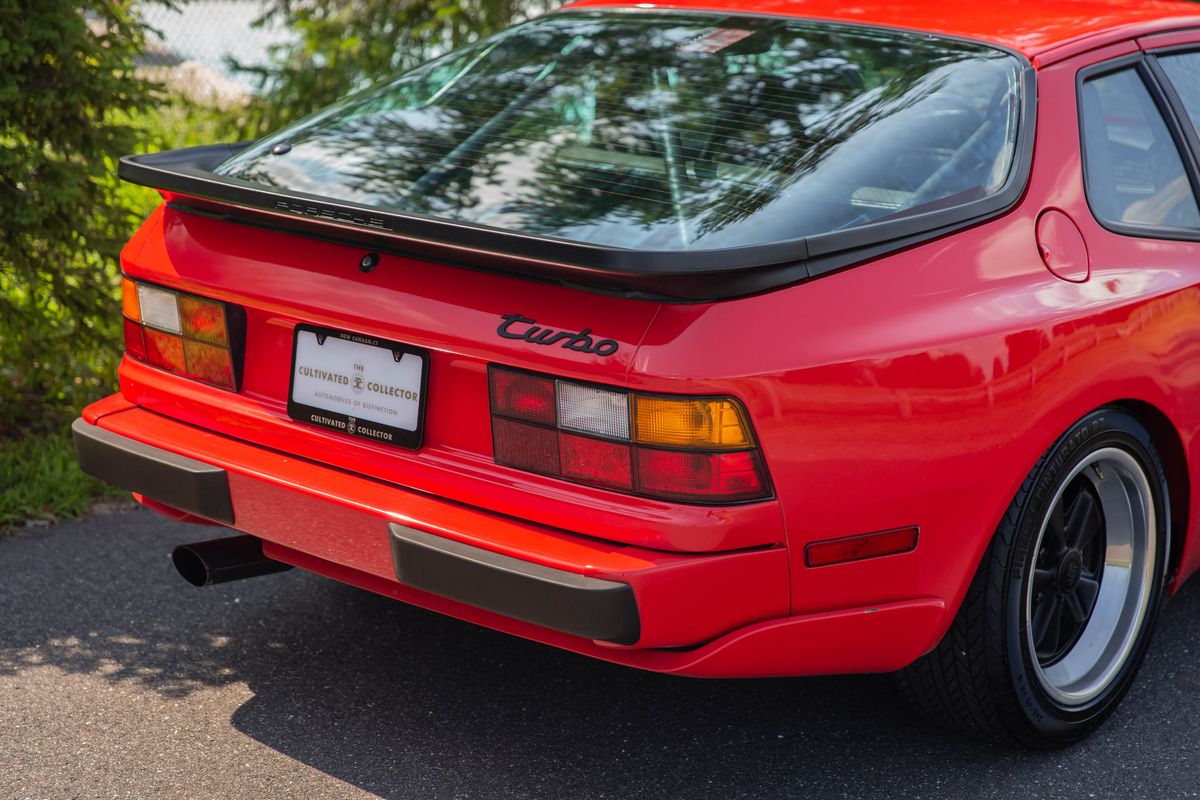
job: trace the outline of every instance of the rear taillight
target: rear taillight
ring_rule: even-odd
[[[754,501],[771,496],[762,459],[742,405],[734,398],[670,396],[618,390],[494,366],[489,369],[494,458],[500,464],[589,485],[674,501],[711,504]]]
[[[221,302],[122,278],[122,306],[124,317],[125,352],[128,356],[176,374],[232,390],[238,389],[237,365],[233,348],[234,336],[231,330],[231,307]]]

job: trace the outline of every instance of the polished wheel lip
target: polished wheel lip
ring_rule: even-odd
[[[1043,517],[1031,554],[1039,553],[1054,511],[1067,487],[1080,475],[1088,478],[1100,499],[1104,520],[1105,552],[1099,592],[1083,632],[1066,653],[1047,666],[1039,664],[1033,635],[1032,616],[1034,588],[1032,556],[1026,578],[1023,626],[1034,674],[1045,694],[1064,707],[1079,707],[1092,701],[1108,688],[1128,659],[1144,622],[1153,590],[1155,565],[1157,561],[1157,513],[1146,469],[1128,450],[1109,446],[1094,451],[1081,460],[1060,483]]]

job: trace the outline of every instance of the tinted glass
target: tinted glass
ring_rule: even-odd
[[[1088,199],[1094,213],[1103,220],[1131,225],[1161,228],[1192,228],[1200,226],[1200,214],[1178,150],[1159,111],[1140,76],[1134,69],[1128,69],[1084,82],[1082,101]]]
[[[250,148],[218,168],[218,172],[261,184],[386,209],[613,246],[658,250],[706,249],[761,244],[855,227],[891,217],[962,204],[999,190],[1012,168],[1022,66],[1014,57],[985,46],[891,31],[772,18],[638,12],[568,12],[525,24],[318,114]],[[285,141],[293,147],[284,155],[272,155],[272,146]]]
[[[1200,130],[1200,53],[1187,53],[1161,57],[1158,61],[1163,67],[1184,104],[1193,124]]]

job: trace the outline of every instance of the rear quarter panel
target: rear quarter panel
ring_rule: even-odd
[[[686,381],[694,392],[734,389],[751,410],[785,517],[792,570],[794,614],[921,596],[940,596],[955,611],[992,536],[1016,491],[1039,457],[1075,420],[1107,402],[1135,401],[1156,407],[1174,426],[1190,463],[1196,456],[1197,390],[1200,386],[1200,248],[1190,243],[1132,239],[1107,232],[1095,222],[1084,199],[1075,98],[1075,71],[1088,64],[1136,50],[1128,43],[1060,63],[1039,74],[1039,117],[1032,176],[1024,200],[1006,216],[894,256],[760,297],[700,306],[663,306],[630,367],[630,384],[653,390]],[[920,543],[913,553],[817,569],[804,567],[804,547],[808,542],[919,524]],[[1057,279],[1042,264],[1035,238],[1036,219],[1047,208],[1061,209],[1077,221],[1091,255],[1091,280],[1077,284]],[[1185,485],[1175,488],[1175,517],[1197,518]],[[1182,563],[1185,574],[1197,564],[1191,545]]]

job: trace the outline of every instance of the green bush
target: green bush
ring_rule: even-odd
[[[0,439],[21,432],[57,427],[69,410],[108,389],[114,370],[119,324],[113,302],[118,285],[118,252],[147,205],[143,193],[121,189],[114,174],[117,155],[135,150],[144,138],[130,116],[148,110],[156,98],[152,86],[133,74],[133,56],[143,48],[143,29],[126,2],[95,0],[0,0]]]
[[[216,140],[228,125],[223,116],[167,97],[133,73],[133,56],[142,50],[143,27],[125,2],[41,0],[0,0],[0,531],[32,518],[53,519],[79,515],[97,498],[115,493],[78,470],[67,426],[84,404],[114,390],[121,349],[118,260],[121,247],[160,199],[155,191],[117,181],[116,158],[126,153]]]
[[[245,107],[226,112],[201,108],[167,94],[134,72],[134,59],[143,49],[145,30],[133,4],[120,0],[0,0],[0,530],[30,518],[51,519],[81,514],[94,499],[110,491],[76,469],[67,425],[86,403],[114,390],[121,347],[118,253],[159,199],[154,191],[117,181],[115,164],[122,154],[259,136],[376,81],[405,70],[435,54],[490,33],[523,16],[548,8],[554,0],[273,0],[263,19],[279,18],[299,33],[298,43],[276,49],[269,65],[255,71],[265,92]]]
[[[14,476],[20,479],[0,481],[0,533],[33,519],[50,521],[79,516],[86,512],[96,500],[103,498],[128,498],[127,492],[109,487],[81,472],[77,466],[72,438],[66,428],[49,434],[23,437],[3,443],[0,447],[0,476]]]
[[[157,194],[116,180],[116,158],[126,153],[262,135],[369,84],[410,68],[436,53],[466,43],[553,4],[552,0],[435,0],[274,0],[262,20],[280,20],[300,34],[297,43],[276,48],[268,66],[253,70],[265,91],[246,107],[221,114],[168,97],[134,72],[133,59],[143,48],[145,29],[130,3],[111,0],[0,0],[0,442],[18,433],[58,430],[87,402],[112,390],[120,354],[120,318],[117,312],[120,248],[157,201]]]

